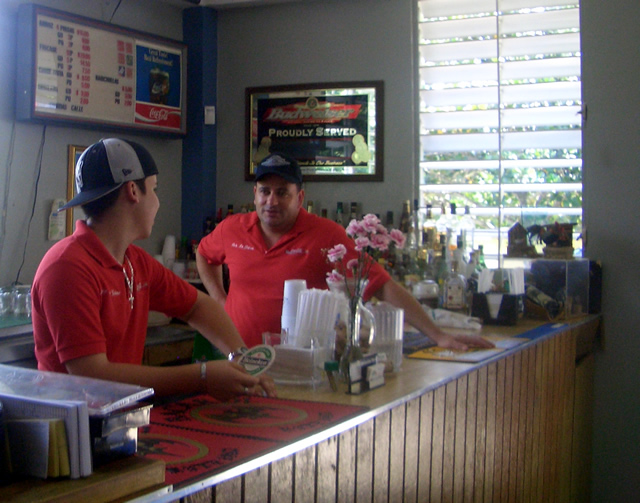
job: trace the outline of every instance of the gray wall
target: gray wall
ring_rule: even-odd
[[[360,202],[362,212],[383,214],[392,209],[398,221],[403,199],[414,199],[417,178],[416,161],[414,90],[412,51],[413,2],[406,0],[325,0],[320,4],[284,4],[267,7],[225,10],[218,14],[219,44],[218,126],[218,206],[253,202],[252,184],[244,181],[244,91],[246,87],[284,84],[372,80],[384,80],[384,182],[330,183],[306,183],[306,200],[313,200],[315,208],[327,207],[331,218],[338,202]]]
[[[636,0],[582,0],[583,90],[589,113],[584,135],[584,219],[588,237],[586,248],[589,258],[603,261],[604,287],[603,301],[606,347],[597,355],[594,446],[594,502],[636,502],[640,493],[640,394],[635,390],[640,380],[640,313],[638,295],[640,256],[640,237],[636,229],[639,208],[640,178],[640,124],[636,108],[640,100],[640,27],[640,3]],[[413,198],[417,178],[412,48],[413,40],[413,0],[326,0],[316,4],[296,4],[223,11],[219,12],[218,161],[218,207],[251,201],[251,183],[244,181],[244,87],[322,81],[383,79],[385,83],[385,183],[308,183],[307,196],[319,205],[335,209],[335,201],[360,201],[365,211],[399,210],[403,199]],[[0,285],[13,280],[18,268],[33,192],[36,154],[42,127],[18,123],[10,179],[10,202],[6,217],[7,233],[0,260]],[[28,283],[39,260],[50,244],[45,239],[47,207],[53,198],[65,196],[67,143],[88,144],[103,135],[99,132],[49,127],[37,204],[22,281]],[[161,165],[160,194],[162,205],[153,235],[144,245],[154,253],[165,233],[179,234],[181,141],[144,138]],[[124,0],[113,22],[180,39],[181,33],[179,14],[174,8],[156,0]],[[0,185],[4,190],[13,122],[13,89],[5,85],[0,91]],[[14,12],[19,0],[0,0],[0,26],[4,43],[0,48],[0,65],[13,74]],[[108,18],[115,0],[43,0],[39,2],[100,19]]]
[[[21,283],[30,283],[40,260],[53,242],[47,240],[48,216],[53,199],[66,197],[67,175],[67,144],[87,146],[103,137],[116,135],[112,132],[64,127],[47,126],[43,152],[41,178],[38,184],[34,215],[30,227],[29,222],[36,192],[37,156],[44,126],[14,120],[14,105],[15,97],[13,85],[15,72],[16,18],[19,3],[31,3],[24,0],[0,0],[0,64],[6,76],[0,89],[0,207],[2,211],[0,221],[0,286],[15,281],[26,246],[24,265],[18,278]],[[175,189],[181,184],[182,140],[160,139],[149,136],[116,134],[142,142],[150,149],[158,164],[160,173],[158,194],[162,202],[151,237],[140,244],[153,254],[159,253],[166,234],[180,235],[181,192]],[[116,24],[178,40],[182,39],[181,9],[173,6],[144,0],[123,0],[112,21]],[[37,0],[39,4],[107,22],[118,2],[111,0]]]
[[[583,46],[583,98],[588,107],[588,118],[584,133],[584,212],[588,238],[587,251],[588,256],[602,261],[604,268],[604,286],[603,305],[605,328],[605,348],[597,357],[596,373],[593,502],[623,502],[640,500],[640,394],[637,390],[640,383],[640,236],[638,230],[640,207],[640,115],[638,111],[640,100],[640,4],[637,0],[583,0],[581,26]]]

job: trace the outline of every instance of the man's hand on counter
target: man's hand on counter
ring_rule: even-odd
[[[461,351],[467,351],[470,347],[485,348],[492,348],[496,346],[493,343],[477,335],[459,334],[450,334],[441,332],[441,334],[436,342],[439,347]]]

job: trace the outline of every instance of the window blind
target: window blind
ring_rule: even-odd
[[[579,3],[556,0],[418,0],[418,29],[420,137],[420,186],[422,206],[432,204],[437,215],[442,203],[456,203],[458,208],[469,206],[477,226],[475,245],[484,244],[485,254],[496,258],[505,253],[508,229],[517,221],[526,226],[556,222],[574,222],[576,234],[581,231],[582,211],[581,109]],[[582,245],[574,239],[574,248]]]

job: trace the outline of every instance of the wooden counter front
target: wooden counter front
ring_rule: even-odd
[[[592,381],[592,353],[584,348],[593,348],[600,322],[599,317],[589,316],[555,328],[552,332],[479,364],[404,359],[401,371],[388,377],[384,387],[356,396],[327,390],[313,391],[305,387],[279,386],[280,397],[370,406],[370,411],[311,438],[271,453],[226,473],[221,473],[159,499],[163,501],[216,502],[310,502],[385,501],[394,502],[455,501],[589,501],[590,422],[589,418]],[[540,324],[524,320],[517,327],[485,327],[484,332],[516,335]],[[142,498],[136,501],[150,501],[158,498]]]

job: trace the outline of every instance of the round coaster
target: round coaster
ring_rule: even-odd
[[[258,345],[246,351],[237,362],[251,375],[255,376],[267,370],[271,366],[275,359],[276,353],[274,347],[267,345]]]

